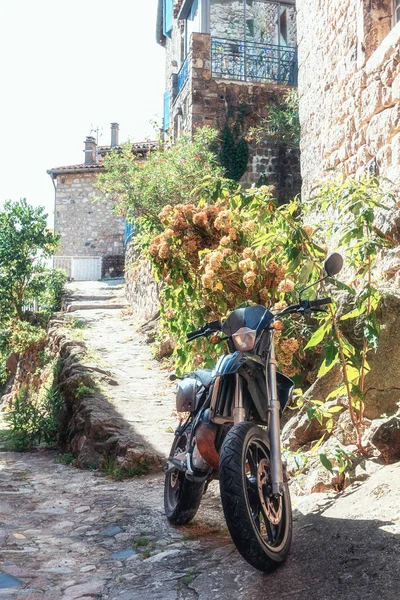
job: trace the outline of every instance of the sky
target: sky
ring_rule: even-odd
[[[46,206],[50,223],[54,200],[54,187],[46,169],[84,162],[84,140],[87,135],[97,135],[90,130],[99,129],[99,144],[104,145],[110,144],[110,122],[120,123],[120,141],[140,141],[148,137],[154,137],[152,121],[161,122],[164,84],[165,52],[155,41],[157,0],[0,0],[0,207],[6,199],[16,200],[25,196],[30,204]]]

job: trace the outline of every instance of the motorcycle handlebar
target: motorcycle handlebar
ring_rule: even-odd
[[[315,308],[321,306],[327,305],[332,303],[332,299],[328,297],[327,297],[325,298],[324,298],[313,300],[310,301],[310,308]]]
[[[195,338],[203,336],[216,331],[221,331],[222,326],[220,321],[215,321],[213,322],[207,323],[207,324],[197,330],[188,333],[187,336],[187,341],[190,341],[195,339]]]

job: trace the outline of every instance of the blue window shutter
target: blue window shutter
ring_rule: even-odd
[[[173,26],[173,0],[163,0],[163,32],[165,36],[171,37],[171,34]]]
[[[164,95],[164,118],[163,125],[164,131],[167,131],[170,127],[170,93],[168,90]]]

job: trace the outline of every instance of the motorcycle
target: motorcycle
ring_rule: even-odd
[[[298,303],[287,307],[277,314],[259,305],[234,310],[224,322],[214,321],[187,335],[188,341],[203,337],[215,336],[213,342],[226,341],[230,352],[222,355],[213,370],[202,369],[186,374],[183,378],[171,377],[177,381],[177,412],[190,415],[177,428],[165,470],[164,503],[166,516],[171,523],[181,525],[189,523],[194,517],[209,483],[213,479],[219,479],[222,506],[229,532],[239,552],[248,563],[260,571],[271,571],[285,561],[290,549],[292,537],[292,511],[287,477],[281,456],[280,419],[291,398],[294,385],[291,379],[277,371],[274,341],[274,333],[282,327],[281,317],[292,314],[304,315],[325,310],[321,307],[331,303],[330,297],[311,300],[301,298],[302,292],[323,280],[339,273],[343,265],[343,258],[335,252],[324,262],[326,276],[301,290]],[[223,338],[215,337],[217,332],[224,334]]]

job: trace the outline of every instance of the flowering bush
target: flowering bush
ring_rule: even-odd
[[[164,228],[162,233],[151,240],[148,251],[159,279],[164,281],[161,308],[164,329],[171,333],[177,342],[176,355],[178,373],[205,363],[211,366],[220,350],[216,351],[209,342],[202,340],[186,345],[186,333],[210,320],[219,319],[242,304],[261,304],[275,311],[281,310],[292,301],[297,284],[303,285],[314,269],[303,271],[307,256],[304,244],[311,243],[307,232],[291,216],[297,208],[296,202],[278,209],[271,197],[269,188],[265,187],[244,192],[238,188],[234,194],[223,189],[214,205],[201,200],[198,204],[166,205],[158,216]],[[288,376],[296,376],[301,358],[299,343],[293,336],[296,329],[296,337],[302,334],[299,325],[292,323],[278,345],[279,366]],[[317,247],[320,257],[327,251]],[[293,223],[298,231],[293,231]]]

